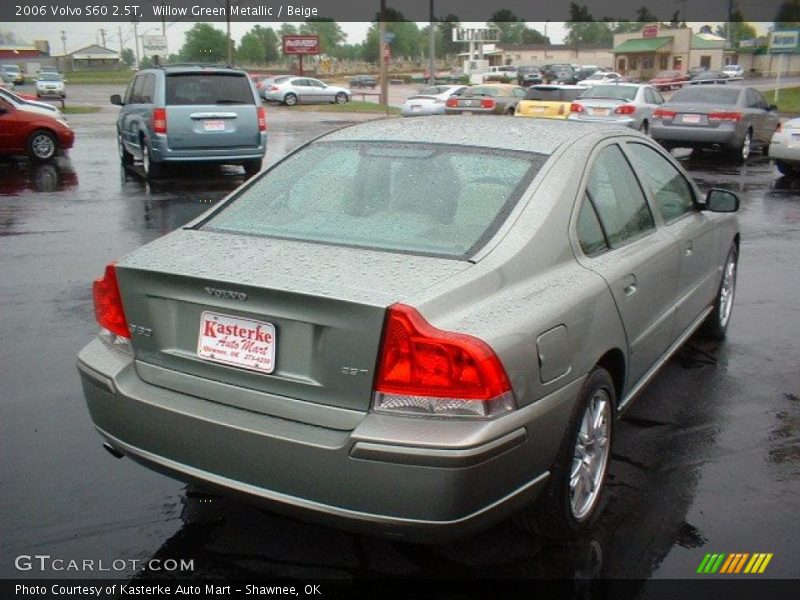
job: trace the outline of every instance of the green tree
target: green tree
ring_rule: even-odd
[[[340,46],[346,42],[347,35],[333,19],[320,17],[322,18],[307,19],[299,28],[300,35],[315,35],[319,37],[321,53],[337,56],[336,51]]]
[[[613,40],[612,24],[609,20],[595,21],[586,6],[580,6],[573,2],[570,5],[570,19],[564,24],[568,32],[564,39],[566,43],[571,45],[584,44],[612,44]]]
[[[500,43],[505,44],[521,44],[524,30],[526,29],[525,22],[511,11],[507,9],[501,9],[492,14],[487,25],[500,29]]]
[[[133,50],[129,48],[125,48],[120,52],[120,57],[122,61],[126,66],[130,66],[134,64],[135,60],[135,55]]]
[[[653,23],[658,22],[658,18],[645,6],[641,6],[636,12],[637,19],[636,20],[641,23]]]
[[[549,39],[537,30],[531,28],[525,27],[522,33],[522,37],[521,42],[524,44],[536,44],[549,43]]]
[[[246,64],[265,64],[274,62],[278,60],[280,55],[278,50],[279,42],[278,36],[272,28],[262,26],[257,23],[251,30],[244,34],[237,50],[237,55],[240,61]]]
[[[441,36],[442,54],[446,56],[453,56],[458,54],[464,50],[465,46],[462,42],[452,42],[452,31],[460,26],[459,18],[453,14],[448,14],[439,20],[437,27]]]
[[[751,39],[757,37],[756,31],[754,27],[748,23],[744,22],[743,14],[737,9],[732,13],[730,22],[726,22],[717,26],[715,33],[719,36],[728,39],[728,33],[730,28],[730,41],[733,46],[738,46],[742,40]]]
[[[774,30],[800,29],[800,0],[787,0],[781,4],[774,18]]]
[[[185,42],[180,52],[182,59],[188,61],[207,62],[211,63],[227,61],[227,38],[224,32],[206,23],[196,23],[185,35]]]
[[[386,32],[396,35],[391,44],[391,53],[394,58],[401,57],[414,58],[419,56],[420,34],[418,26],[413,22],[407,21],[402,13],[391,8],[386,9]],[[380,16],[376,14],[376,19],[368,30],[364,46],[363,59],[370,62],[379,62],[378,49],[379,27],[377,20]]]

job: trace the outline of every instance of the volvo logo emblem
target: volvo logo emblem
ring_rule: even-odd
[[[209,287],[204,287],[205,291],[210,295],[216,298],[228,299],[232,300],[245,301],[247,300],[247,295],[246,293],[220,289]]]

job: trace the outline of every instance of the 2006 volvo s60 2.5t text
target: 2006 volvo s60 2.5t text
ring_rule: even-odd
[[[652,140],[630,129],[593,124],[491,117],[380,120],[336,131],[307,144],[243,186],[198,219],[110,264],[92,289],[101,335],[81,351],[78,364],[91,417],[110,450],[179,477],[259,498],[274,510],[376,534],[431,541],[452,539],[516,513],[519,524],[552,535],[570,536],[588,525],[600,509],[616,419],[669,356],[698,328],[723,338],[731,316],[739,241],[737,216],[737,196],[717,189],[703,196],[677,163]]]

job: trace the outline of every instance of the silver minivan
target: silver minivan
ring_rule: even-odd
[[[111,103],[122,107],[117,120],[118,147],[121,163],[127,167],[140,158],[146,178],[157,178],[168,163],[204,163],[242,165],[248,177],[259,171],[266,151],[266,115],[265,110],[245,71],[225,67],[193,65],[174,65],[144,70],[138,73],[128,86],[124,98],[117,94],[111,96]]]

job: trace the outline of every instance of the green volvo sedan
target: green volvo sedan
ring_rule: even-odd
[[[675,350],[696,330],[723,339],[731,317],[739,243],[736,195],[720,190],[700,191],[673,158],[645,135],[617,126],[502,117],[441,117],[425,119],[385,119],[342,129],[309,142],[245,184],[198,219],[107,266],[92,288],[100,335],[80,352],[78,366],[91,417],[108,450],[179,478],[257,499],[275,511],[377,535],[429,542],[447,541],[514,515],[523,527],[555,536],[571,536],[589,525],[600,512],[616,421]]]

